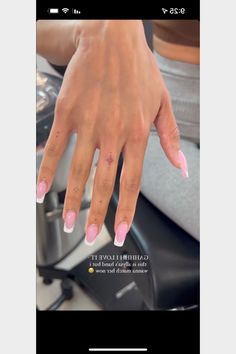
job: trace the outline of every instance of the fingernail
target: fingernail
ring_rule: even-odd
[[[116,230],[116,233],[114,243],[115,246],[122,247],[126,238],[127,233],[128,231],[128,227],[127,223],[123,223],[119,224]]]
[[[94,224],[93,224],[89,226],[86,231],[85,242],[86,245],[88,246],[92,246],[95,242],[97,236],[99,232],[99,230],[98,225]]]
[[[179,158],[180,166],[182,172],[182,176],[186,178],[190,177],[189,176],[188,172],[187,161],[185,156],[181,150],[180,150],[178,154],[179,154]]]
[[[68,233],[72,233],[74,229],[74,225],[76,220],[76,212],[74,211],[68,211],[65,216],[64,228],[64,232]]]
[[[47,183],[44,181],[42,181],[37,185],[36,198],[37,203],[38,203],[42,204],[44,200],[46,192],[47,192]]]

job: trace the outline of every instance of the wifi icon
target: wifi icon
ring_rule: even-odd
[[[63,8],[62,11],[66,14],[69,10],[69,8]]]

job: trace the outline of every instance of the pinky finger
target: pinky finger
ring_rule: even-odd
[[[61,128],[54,122],[53,126],[50,133],[47,143],[44,149],[43,158],[40,167],[38,176],[36,196],[37,198],[37,203],[43,203],[45,195],[49,190],[52,184],[56,169],[60,159],[66,147],[68,140],[69,135],[68,132]]]

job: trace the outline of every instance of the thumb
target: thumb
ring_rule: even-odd
[[[180,148],[180,137],[179,130],[177,125],[172,107],[171,100],[168,92],[166,90],[163,96],[160,108],[157,116],[154,122],[157,132],[159,136],[161,145],[167,157],[172,164],[176,167],[181,169],[183,177],[188,177],[188,172],[187,161],[183,153]]]

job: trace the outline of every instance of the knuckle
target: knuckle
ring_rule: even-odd
[[[131,138],[131,141],[136,144],[136,143],[140,143],[141,141],[145,141],[147,139],[149,131],[149,127],[145,126],[147,125],[143,123],[139,124],[132,130]]]
[[[48,143],[45,149],[45,154],[50,157],[54,157],[58,156],[59,150],[58,146],[57,145],[53,143],[49,143],[49,145]]]
[[[93,198],[91,208],[92,213],[94,214],[101,213],[101,210],[104,209],[106,203],[105,202],[104,204],[105,200],[101,198]]]
[[[71,109],[71,104],[66,96],[58,96],[56,103],[55,110],[57,120],[58,119],[62,118],[66,116],[70,113]]]
[[[78,186],[75,186],[71,188],[71,194],[72,192],[75,198],[79,198],[79,194],[80,196],[82,192],[83,194],[83,189]]]
[[[175,126],[170,132],[170,136],[172,136],[174,138],[179,139],[180,137],[180,133],[179,129],[177,125],[175,125]]]
[[[171,97],[169,92],[167,88],[165,88],[167,87],[163,88],[162,95],[162,99],[164,104],[170,104],[171,100]]]
[[[118,207],[120,208],[118,209],[116,218],[119,220],[123,220],[121,221],[126,222],[129,224],[130,222],[133,218],[135,208],[131,207],[126,207],[120,206],[122,207]]]
[[[94,114],[93,107],[91,106],[89,107],[85,105],[81,109],[81,115],[83,118],[82,123],[84,123],[83,125],[83,129],[87,129],[89,131],[93,130],[96,125],[96,122],[98,115]]]
[[[70,181],[71,185],[74,185],[78,187],[80,184],[81,186],[85,184],[89,174],[90,170],[90,166],[87,162],[85,156],[83,158],[81,154],[80,156],[78,156],[73,160],[72,165],[70,169]]]
[[[105,217],[109,201],[109,199],[93,198],[91,204],[88,220],[89,220],[89,223],[99,223],[99,224],[103,223],[103,221]]]
[[[92,219],[97,221],[98,220],[102,220],[104,216],[104,212],[101,210],[94,208],[94,209],[92,208],[90,212],[89,220],[90,219]]]
[[[97,187],[98,191],[101,191],[101,193],[109,194],[112,193],[113,187],[113,181],[111,179],[107,178],[105,178],[101,179],[98,183],[98,186]]]
[[[42,179],[49,177],[47,176],[52,176],[54,172],[52,168],[46,165],[41,165],[40,170],[40,174],[41,178],[44,178]]]
[[[172,104],[171,97],[167,89],[165,88],[162,93],[161,96],[161,109],[160,111],[163,116],[165,116],[171,112],[172,112]]]
[[[67,190],[67,194],[69,198],[73,198],[76,200],[80,198],[83,194],[84,190],[84,181],[80,180],[78,180],[77,176],[75,177],[71,175],[68,182]]]
[[[132,179],[126,179],[122,180],[121,185],[121,189],[129,193],[135,193],[135,194],[139,192],[140,188],[140,182],[139,178],[136,177]]]
[[[77,182],[79,178],[82,182],[83,181],[85,180],[86,172],[83,166],[81,166],[83,165],[79,163],[77,164],[73,164],[73,166],[71,168],[71,180],[75,182],[76,180]]]
[[[174,126],[174,127],[167,131],[163,131],[161,134],[161,139],[164,143],[165,141],[167,142],[171,140],[178,141],[180,138],[180,133],[179,129],[177,125]]]
[[[114,139],[116,142],[125,132],[127,128],[127,123],[124,118],[123,120],[120,115],[120,114],[115,111],[112,110],[108,112],[110,113],[104,117],[104,121],[105,121],[103,133],[104,137],[109,141],[113,143]],[[118,132],[116,133],[118,134],[113,134],[114,131]],[[109,118],[112,117],[112,119]]]
[[[115,130],[119,132],[119,134],[123,134],[125,132],[126,128],[126,124],[124,120],[125,119],[120,119],[120,117],[117,118],[119,119],[114,119],[114,126]],[[115,117],[115,115],[112,116]]]
[[[67,195],[65,200],[66,208],[67,209],[69,209],[78,208],[80,200],[81,199],[77,196],[79,195],[74,194],[71,194]]]
[[[101,225],[103,223],[103,219],[104,219],[102,215],[97,213],[91,213],[88,218],[88,225],[93,224]]]

